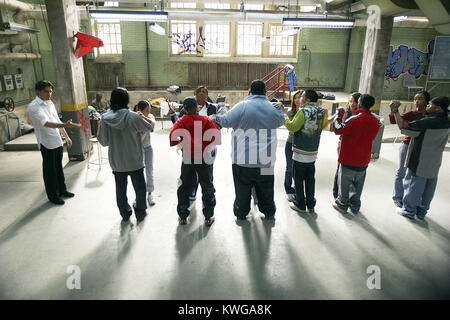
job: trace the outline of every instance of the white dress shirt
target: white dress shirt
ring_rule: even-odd
[[[50,122],[61,123],[56,110],[55,106],[51,100],[47,101],[44,101],[37,96],[28,106],[28,113],[34,127],[39,149],[41,144],[48,149],[54,149],[63,146],[63,142],[58,128],[52,128],[44,127],[46,122]]]

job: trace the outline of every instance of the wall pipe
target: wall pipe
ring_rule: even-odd
[[[4,54],[0,54],[0,60],[13,59],[23,59],[27,60],[40,59],[41,57],[41,55],[37,53],[2,53]]]

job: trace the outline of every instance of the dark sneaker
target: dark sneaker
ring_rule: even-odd
[[[53,199],[49,199],[49,201],[55,204],[60,205],[62,205],[66,202],[60,198],[51,198]]]
[[[214,223],[215,219],[214,217],[209,217],[211,218],[205,218],[205,224],[206,226],[210,226]]]
[[[243,216],[237,216],[235,217],[239,220],[247,220],[246,216],[242,217]]]
[[[339,212],[343,214],[346,214],[347,213],[347,209],[344,209],[342,208],[334,202],[333,204],[332,202],[332,207]]]
[[[122,221],[124,222],[128,222],[130,218],[130,216],[126,217],[122,217]]]
[[[186,225],[187,223],[187,218],[182,218],[180,216],[178,220],[180,225]]]
[[[357,210],[351,209],[352,214],[358,214],[359,212],[359,210]]]
[[[296,211],[301,213],[305,213],[307,212],[306,209],[302,209],[300,208],[292,202],[289,203],[290,208]]]
[[[424,220],[425,219],[425,215],[422,215],[416,214],[416,217],[421,220]]]
[[[315,213],[315,209],[314,208],[310,208],[309,207],[308,212],[311,214]]]
[[[62,197],[70,198],[74,197],[74,193],[73,193],[66,191],[62,193],[61,194]]]
[[[263,217],[267,220],[275,220],[275,214],[271,214],[273,215],[266,215]]]

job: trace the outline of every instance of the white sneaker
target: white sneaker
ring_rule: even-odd
[[[295,199],[295,194],[286,194],[286,197],[289,202],[293,202]]]
[[[149,193],[147,200],[149,205],[151,206],[155,205],[155,202],[153,196],[150,194]]]

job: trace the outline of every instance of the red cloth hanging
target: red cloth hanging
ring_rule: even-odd
[[[90,51],[95,47],[99,47],[103,46],[103,44],[102,40],[96,37],[86,34],[78,32],[76,33],[74,37],[78,38],[75,51],[75,56],[78,58],[82,57]]]

